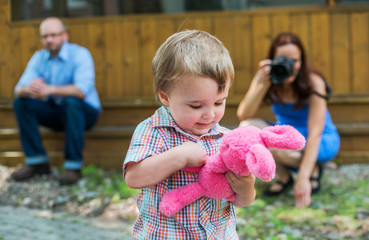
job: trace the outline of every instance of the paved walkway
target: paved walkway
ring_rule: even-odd
[[[0,206],[0,240],[66,240],[64,239],[73,240],[116,240],[128,240],[132,239],[130,226],[121,221],[109,222],[96,219],[80,217],[64,213],[53,213],[49,211],[38,210],[23,208],[16,208],[8,206]]]

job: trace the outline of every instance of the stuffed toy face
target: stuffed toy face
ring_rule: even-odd
[[[264,181],[269,181],[274,178],[275,170],[275,162],[269,150],[271,148],[294,150],[301,149],[305,143],[305,139],[297,130],[290,126],[284,125],[267,127],[262,130],[253,126],[244,127],[240,127],[233,130],[223,138],[220,148],[220,154],[224,163],[228,169],[240,175],[247,175],[251,173],[257,177]]]

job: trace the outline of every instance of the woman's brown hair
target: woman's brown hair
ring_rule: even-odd
[[[302,43],[299,37],[292,33],[280,33],[272,42],[268,54],[267,59],[274,59],[276,51],[278,47],[283,46],[287,44],[292,44],[298,47],[301,53],[301,67],[297,75],[295,80],[292,84],[297,100],[294,106],[297,109],[302,107],[306,102],[309,97],[313,91],[310,75],[313,72],[321,76],[321,74],[309,68],[306,58],[306,52]],[[283,102],[279,93],[278,89],[280,89],[281,85],[272,84],[267,93],[265,97],[265,101],[277,102],[275,101]]]

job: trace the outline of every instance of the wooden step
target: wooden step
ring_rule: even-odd
[[[90,164],[107,169],[121,169],[135,126],[100,126],[94,128],[90,131],[86,132],[85,137],[85,147],[83,153],[86,165]],[[18,130],[15,128],[2,128],[0,131],[0,164],[11,166],[13,166],[24,163],[24,157],[20,143]],[[48,153],[51,163],[62,166],[63,162],[64,133],[60,132],[55,132],[45,128],[40,128],[43,139],[44,146]]]
[[[152,101],[106,101],[103,107],[103,111],[99,117],[97,124],[97,126],[116,126],[137,125],[138,123],[151,116],[159,106],[160,105]],[[5,103],[0,104],[0,128],[13,128],[17,127],[17,122],[13,112],[11,104],[9,102]]]
[[[84,164],[85,166],[89,165],[93,165],[100,168],[109,170],[110,169],[114,169],[121,170],[125,156],[125,151],[119,152],[113,152],[109,151],[101,152],[90,152],[84,151],[83,156],[84,154]],[[24,165],[24,156],[22,151],[10,151],[6,152],[0,152],[0,164],[8,166],[13,166]],[[63,151],[49,151],[48,154],[50,160],[50,164],[62,167],[64,162]]]
[[[84,156],[86,164],[92,164],[106,168],[121,168],[134,129],[137,124],[152,115],[159,105],[151,100],[146,101],[138,100],[133,100],[125,101],[107,101],[103,102],[104,110],[100,117],[97,125],[90,131],[86,132],[86,139],[84,152]],[[346,98],[334,98],[330,101],[329,106],[332,117],[338,128],[341,138],[341,146],[337,161],[345,164],[354,163],[369,163],[369,151],[367,144],[369,141],[369,117],[367,110],[369,106],[369,102],[368,98]],[[0,101],[0,164],[15,165],[23,162],[24,157],[21,148],[17,126],[11,106],[11,101]],[[64,133],[56,132],[41,128],[44,146],[50,155],[51,161],[61,165],[63,161]],[[236,116],[236,112],[238,104],[241,99],[230,99],[227,103],[227,107],[225,115],[221,121],[221,124],[232,129],[238,125],[238,120]],[[256,116],[257,117],[273,120],[273,114],[268,106],[261,107]]]
[[[121,167],[133,133],[135,126],[98,126],[90,131],[86,132],[86,139],[84,152],[85,164],[92,164],[104,168],[119,168]],[[339,154],[336,161],[343,164],[360,163],[369,163],[369,151],[367,147],[369,140],[369,123],[363,124],[342,123],[337,125],[339,131],[341,136],[341,146]],[[12,166],[23,163],[24,156],[22,150],[19,140],[19,134],[17,128],[2,128],[0,131],[0,164],[3,164]],[[52,163],[62,165],[63,161],[64,133],[55,132],[41,127],[41,132],[45,147],[49,154]],[[229,125],[228,127],[232,128],[236,126]]]
[[[147,100],[133,100],[106,100],[102,102],[104,110],[99,118],[97,125],[100,126],[114,126],[135,125],[147,118],[151,116],[160,105],[151,99]],[[329,101],[329,109],[334,123],[369,123],[369,114],[367,114],[367,110],[369,107],[369,98],[365,97],[352,97],[336,96]],[[7,128],[18,127],[12,110],[11,100],[4,101],[0,101],[0,128]],[[241,99],[240,97],[227,100],[227,105],[225,115],[221,121],[222,124],[231,125],[236,125],[239,123],[236,115],[238,104]],[[265,118],[271,120],[275,120],[269,106],[262,106],[258,111],[255,117]]]

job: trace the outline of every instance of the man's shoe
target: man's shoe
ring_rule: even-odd
[[[50,169],[48,164],[46,162],[45,164],[27,165],[12,173],[11,178],[17,181],[23,181],[28,180],[36,176],[37,175],[46,175],[50,174]]]
[[[75,170],[67,169],[60,175],[59,180],[60,184],[63,185],[71,185],[76,183],[81,177],[81,171],[79,170]]]

